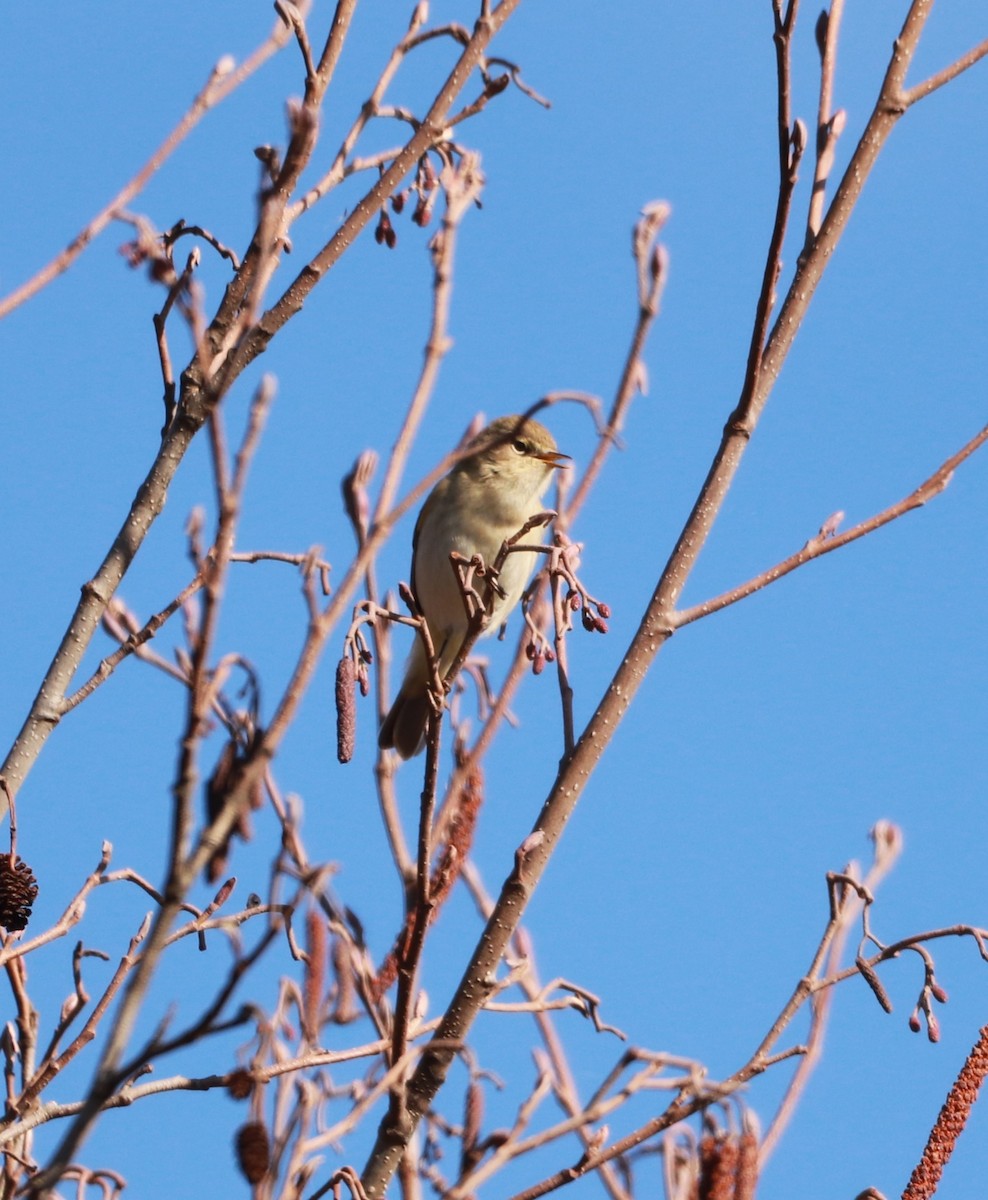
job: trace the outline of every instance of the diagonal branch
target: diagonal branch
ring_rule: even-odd
[[[988,55],[988,37],[972,49],[938,72],[910,88],[904,93],[903,100],[906,105],[910,106],[950,82],[983,58]]]
[[[986,425],[910,494],[887,508],[840,534],[829,533],[826,526],[799,551],[750,580],[709,600],[677,612],[672,619],[672,626],[677,629],[739,601],[790,573],[805,564],[842,547],[921,507],[946,489],[956,469],[988,440],[988,425]]]

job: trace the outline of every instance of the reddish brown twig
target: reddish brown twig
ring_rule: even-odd
[[[740,432],[745,431],[758,385],[766,348],[766,337],[772,312],[776,302],[776,289],[782,266],[781,256],[800,164],[806,143],[806,129],[802,121],[793,122],[791,108],[791,42],[799,0],[787,0],[784,14],[781,0],[773,0],[774,30],[777,78],[777,128],[779,181],[775,216],[767,252],[760,291],[758,296],[744,379],[737,408],[728,421],[728,427]]]
[[[862,883],[854,886],[853,893],[839,899],[833,886],[830,891],[833,931],[826,949],[825,958],[815,960],[826,978],[837,973],[854,922],[858,919],[867,922],[868,906],[880,883],[896,863],[902,848],[901,833],[891,822],[879,821],[871,832],[874,849],[873,861]],[[800,1099],[821,1058],[834,992],[830,987],[814,990],[810,998],[810,1026],[805,1049],[764,1136],[759,1151],[759,1168],[763,1169],[795,1112]],[[873,970],[858,952],[857,965]]]

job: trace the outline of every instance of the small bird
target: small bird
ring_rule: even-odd
[[[540,502],[555,469],[567,465],[568,456],[559,452],[551,433],[535,419],[513,415],[496,419],[467,444],[470,452],[430,492],[418,517],[413,537],[412,590],[428,627],[442,678],[454,662],[468,630],[468,616],[450,557],[454,551],[468,560],[478,554],[488,566],[494,563],[504,542],[519,532],[528,519],[543,509]],[[421,638],[417,636],[407,663],[401,687],[379,733],[379,747],[392,748],[405,760],[422,751],[429,715],[429,665]],[[535,567],[538,554],[533,551],[508,554],[499,573],[487,633],[498,629],[521,598]],[[541,541],[544,530],[534,530],[530,538]]]

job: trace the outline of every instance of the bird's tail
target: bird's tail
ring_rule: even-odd
[[[381,749],[394,749],[404,760],[413,757],[423,750],[431,706],[428,694],[428,666],[423,645],[420,638],[416,637],[405,671],[405,675],[400,689],[380,729],[378,744]]]

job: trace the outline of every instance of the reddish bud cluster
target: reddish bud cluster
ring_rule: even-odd
[[[605,603],[594,598],[584,590],[569,569],[564,573],[571,582],[565,595],[564,604],[571,612],[580,612],[583,626],[588,632],[606,633],[609,629],[605,621],[611,617],[610,607]]]
[[[416,178],[416,182],[419,189],[424,193],[428,193],[433,191],[437,185],[437,178],[433,167],[428,155],[424,155],[419,161]]]
[[[390,195],[390,207],[395,214],[401,214],[413,193],[417,198],[411,217],[414,224],[424,228],[431,222],[440,180],[428,155],[424,155],[419,161],[414,182],[410,187]],[[397,235],[386,212],[382,210],[374,235],[378,244],[384,244],[391,248],[396,245]],[[505,76],[505,84],[501,84],[500,78],[488,85],[499,91],[508,84]]]
[[[926,977],[917,1004],[909,1018],[909,1028],[914,1032],[919,1032],[921,1028],[921,1013],[926,1022],[928,1039],[934,1043],[939,1042],[940,1030],[938,1019],[931,1008],[930,997],[942,1004],[948,1002],[948,992],[935,980],[933,959],[923,950],[926,961]]]
[[[704,1200],[733,1200],[739,1153],[739,1148],[735,1139],[731,1135],[707,1136],[702,1137],[699,1148],[700,1168],[696,1194]]]
[[[533,674],[540,675],[547,664],[555,661],[555,654],[552,648],[545,643],[537,645],[534,640],[527,643],[525,650],[526,656],[533,665]]]
[[[583,627],[589,632],[599,632],[603,634],[608,632],[608,627],[605,621],[599,616],[592,612],[588,606],[584,606],[581,611],[581,616]]]
[[[379,220],[374,233],[375,241],[379,244],[386,244],[389,249],[393,249],[397,241],[397,236],[386,211],[382,209]]]
[[[908,1024],[911,1031],[915,1033],[920,1032],[922,1025],[919,1014],[921,1007],[926,1020],[928,1040],[932,1043],[937,1043],[940,1038],[940,1030],[939,1023],[934,1013],[925,1005],[921,1004],[914,1009],[909,1018]]]
[[[427,226],[431,220],[435,199],[435,193],[438,186],[438,178],[429,156],[425,155],[419,160],[414,187],[418,195],[417,203],[412,215],[412,222],[421,227]]]

